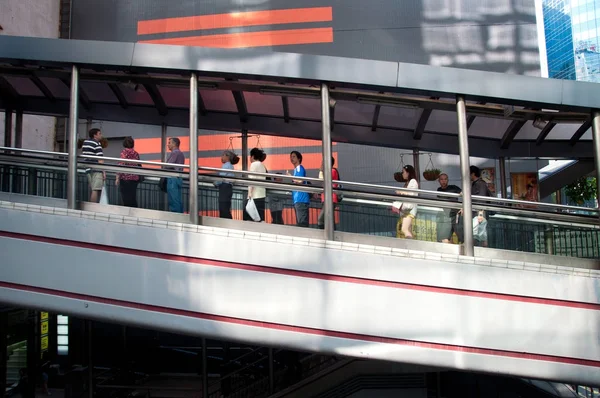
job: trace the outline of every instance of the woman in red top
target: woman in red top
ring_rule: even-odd
[[[137,187],[140,180],[140,176],[136,174],[118,173],[116,177],[116,184],[119,188],[123,205],[129,207],[137,207]],[[140,160],[139,154],[134,149],[134,141],[132,137],[126,137],[123,142],[123,149],[120,155],[121,159],[136,160]],[[141,167],[140,163],[124,162],[119,162],[119,165],[134,167]]]
[[[320,193],[321,201],[323,204],[320,212],[318,218],[318,229],[324,229],[324,197],[325,199],[324,193]],[[332,164],[332,180],[339,180],[339,174],[338,170],[334,167],[335,163],[335,159],[333,157],[331,158]],[[338,203],[338,198],[337,194],[333,193],[333,198],[334,208],[335,210],[335,204]],[[323,163],[320,169],[319,178],[323,179],[322,172],[323,174]],[[339,186],[336,184],[332,184],[333,189]]]

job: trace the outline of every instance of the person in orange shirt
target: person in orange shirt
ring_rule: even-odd
[[[320,193],[322,205],[318,218],[318,229],[324,229],[324,215],[325,205],[324,201],[325,197],[324,193]],[[332,156],[331,160],[332,164],[332,180],[339,180],[340,178],[338,170],[334,167],[335,163],[335,160]],[[323,174],[323,169],[324,167],[322,162],[320,169],[319,177],[322,181],[324,179]],[[338,203],[338,195],[335,193],[333,193],[333,198],[334,208],[335,210],[335,204]],[[332,184],[333,188],[337,188],[339,186],[336,184]]]

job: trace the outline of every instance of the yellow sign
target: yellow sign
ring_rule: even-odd
[[[44,335],[48,334],[49,326],[49,321],[44,321],[42,322],[41,323],[41,334]]]
[[[45,336],[41,338],[41,350],[48,350],[48,336]]]
[[[49,316],[48,312],[41,312],[40,314],[41,320],[48,320]]]

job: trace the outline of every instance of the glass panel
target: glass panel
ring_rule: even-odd
[[[23,77],[9,76],[5,76],[6,80],[13,86],[19,95],[28,96],[36,96],[40,97],[44,95],[31,80],[27,78]]]
[[[68,336],[60,335],[58,336],[57,337],[57,344],[60,345],[68,345],[69,339],[69,337]]]
[[[64,315],[57,315],[57,324],[60,325],[68,325],[69,319],[69,317]]]
[[[247,108],[249,113],[256,114],[271,115],[283,117],[283,105],[281,97],[270,95],[263,95],[259,93],[251,92],[244,92]]]
[[[118,99],[117,98],[110,88],[108,84],[99,82],[81,81],[81,87],[83,91],[89,98],[93,102],[98,102],[117,103]]]
[[[292,97],[288,97],[288,101],[290,116],[294,118],[311,119],[316,119],[320,120],[321,116],[321,103],[320,98],[308,98]]]
[[[165,101],[167,107],[172,108],[182,108],[189,109],[190,93],[189,89],[185,88],[171,87],[159,86],[159,90]]]
[[[373,116],[375,109],[375,105],[367,104],[362,104],[354,102],[338,101],[335,107],[335,122],[344,122],[357,123],[365,125],[372,125]]]
[[[57,334],[60,335],[68,335],[68,326],[62,325],[58,325],[57,328]]]
[[[398,108],[386,106],[381,106],[378,121],[378,126],[384,126],[406,128],[414,129],[418,121],[422,111],[418,109],[402,108]]]
[[[151,98],[142,85],[137,85],[121,84],[119,85],[126,99],[129,104],[144,105],[155,105]]]
[[[45,84],[55,97],[61,99],[68,99],[70,96],[70,90],[68,86],[64,84],[61,80],[55,78],[41,77],[41,81]]]
[[[229,112],[237,112],[237,108],[231,91],[215,90],[200,90],[205,105],[208,110],[220,111]]]

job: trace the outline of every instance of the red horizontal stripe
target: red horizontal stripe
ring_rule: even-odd
[[[270,322],[266,322],[220,315],[196,312],[121,300],[117,300],[57,290],[4,282],[0,282],[0,288],[5,288],[35,293],[52,295],[66,298],[153,312],[226,323],[290,332],[379,343],[418,347],[419,348],[449,351],[522,359],[551,362],[593,367],[600,367],[600,361],[540,354],[536,354],[503,350],[446,344],[396,338],[392,338],[330,330],[296,326]]]
[[[435,286],[355,277],[279,268],[265,266],[236,263],[163,253],[105,245],[82,242],[3,231],[0,231],[0,237],[46,243],[70,247],[74,247],[164,260],[169,261],[176,261],[195,264],[276,274],[296,277],[376,286],[390,288],[421,291],[439,294],[444,294],[527,303],[584,309],[596,311],[600,310],[600,304],[516,295]]]
[[[176,38],[141,40],[140,43],[175,45],[220,48],[245,48],[290,45],[322,43],[333,43],[333,30],[330,26],[329,28],[320,28],[298,29],[266,31],[222,34],[195,36]]]
[[[222,29],[226,28],[299,23],[327,22],[333,20],[332,11],[332,7],[313,7],[309,8],[302,8],[275,10],[241,12],[183,17],[178,17],[152,20],[138,21],[137,34],[141,35],[178,32],[199,30]]]

